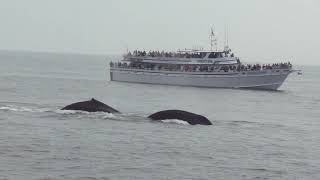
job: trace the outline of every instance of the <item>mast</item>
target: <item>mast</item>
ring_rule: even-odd
[[[216,52],[217,50],[217,38],[215,36],[213,27],[211,27],[210,40],[210,46],[211,52],[215,46],[215,48]]]
[[[226,30],[227,32],[226,28],[226,24],[225,26],[224,33],[224,48],[226,49],[227,44],[226,40],[227,42],[226,38],[227,40],[227,35]]]
[[[226,39],[227,37],[226,42],[227,40],[226,44],[228,49],[229,49],[229,29],[227,24],[227,34]]]
[[[225,29],[225,33],[224,31],[225,34],[224,39],[225,37],[224,42],[224,49],[226,52],[229,48],[229,42],[228,37],[229,39],[228,34],[228,27],[226,24]]]

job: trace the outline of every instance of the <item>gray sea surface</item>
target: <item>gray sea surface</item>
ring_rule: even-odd
[[[303,70],[303,75],[291,74],[279,91],[260,91],[254,90],[202,88],[110,82],[107,66],[110,60],[119,60],[121,56],[101,56],[65,54],[0,51],[0,179],[115,179],[119,180],[144,179],[150,180],[193,179],[201,180],[212,179],[288,179],[320,180],[320,71],[318,66],[301,66],[296,68]],[[190,125],[175,123],[166,123],[152,122],[145,117],[155,112],[167,109],[179,109],[189,111],[206,116],[213,122],[213,126]],[[93,97],[121,111],[122,115],[103,113],[89,113],[77,111],[62,111],[58,109],[74,102],[88,100]]]

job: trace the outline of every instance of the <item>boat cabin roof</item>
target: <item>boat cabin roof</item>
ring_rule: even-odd
[[[192,50],[185,49],[187,50],[179,50],[176,52],[183,53],[212,53],[210,52],[217,53],[226,53],[226,51],[224,50],[220,51],[216,50],[218,51],[210,50],[196,50],[190,49]]]

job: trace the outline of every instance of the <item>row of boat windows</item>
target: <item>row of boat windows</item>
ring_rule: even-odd
[[[159,65],[147,63],[124,63],[118,62],[116,63],[110,62],[110,67],[115,68],[139,69],[149,70],[166,71],[177,71],[198,72],[217,72],[222,71],[226,72],[233,71],[233,72],[240,71],[258,71],[270,69],[289,69],[293,68],[290,62],[286,63],[266,64],[262,65],[258,64],[251,65],[251,64],[242,65],[238,64],[228,65],[177,65],[167,64]]]
[[[128,52],[129,53],[125,56],[130,57],[146,57],[144,56],[153,57],[167,57],[186,58],[203,58],[207,56],[207,52],[177,52],[153,51],[145,52],[147,51],[138,51],[136,50],[132,52],[134,53]],[[222,52],[210,52],[208,58],[215,58],[230,57],[234,57],[234,54],[230,52],[232,51],[230,50]]]

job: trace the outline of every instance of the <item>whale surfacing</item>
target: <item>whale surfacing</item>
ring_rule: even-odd
[[[200,124],[201,125],[212,125],[212,123],[205,117],[201,115],[195,114],[190,112],[179,110],[163,110],[165,111],[160,111],[153,114],[148,117],[149,118],[153,120],[161,120],[176,119],[185,121],[192,125]]]
[[[87,101],[79,102],[71,104],[61,109],[62,110],[77,110],[91,112],[102,112],[115,113],[119,113],[119,111],[93,98],[91,100]]]

